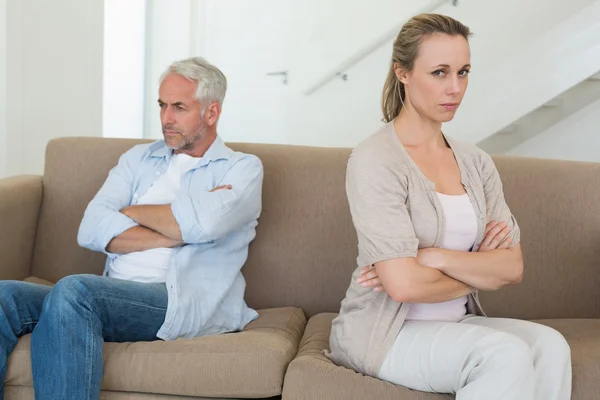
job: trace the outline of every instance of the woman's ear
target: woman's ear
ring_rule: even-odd
[[[401,67],[399,63],[395,62],[393,65],[394,67],[394,71],[398,80],[402,83],[407,84],[408,73]]]

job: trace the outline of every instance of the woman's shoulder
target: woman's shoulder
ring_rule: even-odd
[[[462,160],[478,169],[482,169],[494,164],[493,163],[491,156],[475,144],[445,136],[453,151],[456,157],[460,157]]]
[[[371,134],[359,143],[352,151],[350,157],[351,164],[368,165],[376,167],[384,167],[396,169],[404,169],[408,161],[402,152],[400,152],[393,140],[393,127],[391,123],[387,123]]]

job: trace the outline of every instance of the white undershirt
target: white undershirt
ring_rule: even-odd
[[[477,232],[477,220],[475,212],[467,194],[461,195],[448,195],[437,193],[439,199],[442,206],[445,218],[445,227],[444,238],[441,244],[442,248],[453,250],[468,251],[473,247]],[[440,303],[412,303],[406,319],[413,320],[449,321],[454,322],[459,320],[466,315],[466,309],[467,297],[465,296],[454,300]]]
[[[147,283],[160,283],[165,282],[173,248],[156,248],[149,250],[124,254],[114,259],[109,264],[108,277]],[[199,163],[200,159],[183,154],[172,155],[167,171],[155,181],[151,187],[139,198],[137,204],[171,204],[179,191],[182,176]]]

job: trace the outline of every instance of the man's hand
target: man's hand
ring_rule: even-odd
[[[510,231],[506,222],[491,221],[486,227],[485,234],[478,251],[483,252],[499,249],[507,249],[511,245]],[[357,279],[357,283],[365,287],[374,288],[375,291],[380,292],[384,290],[374,266],[373,265],[363,267],[360,275]],[[438,264],[438,260],[436,257],[436,248],[428,248],[426,249],[420,249],[417,254],[417,261],[424,266],[433,268],[437,268]]]
[[[120,210],[121,213],[130,218],[132,217],[131,210],[136,206],[130,205]]]
[[[176,241],[183,241],[180,228],[172,213],[170,204],[156,205],[142,205],[144,204],[128,206],[121,210],[122,213],[134,221],[139,225],[150,229]]]
[[[146,227],[178,242],[183,242],[181,230],[171,210],[171,204],[155,205],[142,205],[131,205],[122,209],[121,212],[141,226]],[[227,190],[232,189],[232,185],[221,185],[209,191],[214,192],[220,190]]]
[[[156,248],[172,248],[186,245],[181,241],[175,240],[167,237],[159,233],[142,226],[135,226],[125,231],[118,236],[112,239],[108,244],[105,249],[108,252],[118,254],[125,254],[135,252],[144,251]]]
[[[215,192],[219,190],[228,190],[232,189],[232,185],[222,185],[217,187],[216,187],[209,191],[210,192]]]
[[[132,211],[138,206],[134,205],[131,205],[122,209],[120,212],[129,217],[135,220],[134,215],[135,215]],[[217,187],[216,187],[209,191],[210,192],[215,192],[219,190],[228,190],[232,189],[232,185],[222,185]]]

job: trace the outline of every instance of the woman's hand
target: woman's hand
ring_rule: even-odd
[[[486,226],[485,234],[478,251],[483,252],[499,249],[508,249],[511,243],[510,232],[506,222],[491,221]],[[357,283],[361,284],[363,287],[372,288],[377,292],[385,291],[379,278],[374,265],[362,267],[361,273],[357,279]],[[422,249],[418,251],[417,259],[421,265],[435,268],[435,262],[433,257],[435,257],[435,249]]]
[[[364,287],[370,288],[374,288],[374,291],[379,292],[384,291],[384,289],[374,266],[375,265],[370,265],[362,268],[361,273],[357,279],[357,283],[361,284]]]
[[[509,237],[510,231],[507,222],[490,221],[486,226],[484,237],[479,247],[478,252],[485,252],[500,249],[508,249],[512,241],[513,240]]]
[[[358,283],[365,287],[372,287],[375,291],[380,292],[384,290],[374,265],[362,267],[361,273],[357,279],[357,283]],[[416,258],[419,264],[426,267],[436,268],[439,258],[436,253],[437,249],[433,248],[419,249]]]

